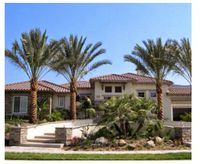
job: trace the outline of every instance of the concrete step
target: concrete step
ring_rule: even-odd
[[[38,138],[34,139],[30,139],[26,140],[29,142],[34,142],[47,143],[55,143],[55,139],[51,139],[41,138],[38,139]]]
[[[39,147],[54,148],[63,148],[64,144],[58,143],[37,143],[31,142],[27,142],[23,144],[20,144],[20,146],[31,147]]]
[[[55,136],[55,133],[44,133],[44,135],[53,136]]]
[[[49,135],[46,135],[42,136],[35,136],[35,139],[55,139],[55,136]]]

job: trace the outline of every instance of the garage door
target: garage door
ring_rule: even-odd
[[[191,108],[173,108],[173,120],[176,121],[180,121],[181,117],[180,119],[180,115],[184,114],[186,112],[191,112]]]

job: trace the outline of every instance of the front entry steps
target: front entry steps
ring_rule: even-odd
[[[63,148],[64,146],[64,144],[60,143],[56,143],[55,140],[55,134],[53,133],[46,133],[42,136],[35,136],[35,138],[33,139],[28,139],[26,143],[20,144],[20,146],[35,147],[41,147],[45,148],[43,147],[50,148]]]

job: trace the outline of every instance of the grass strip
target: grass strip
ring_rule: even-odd
[[[5,159],[8,160],[191,160],[191,153],[184,152],[182,153],[177,153],[157,154],[59,154],[39,153],[22,153],[10,152],[6,152],[5,155]]]

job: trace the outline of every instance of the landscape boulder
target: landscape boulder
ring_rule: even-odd
[[[126,145],[126,141],[122,139],[121,138],[118,142],[119,147],[120,146],[122,146]]]
[[[150,140],[146,142],[145,146],[148,147],[155,147],[155,144],[153,140]]]
[[[104,145],[108,144],[108,139],[107,139],[104,137],[99,137],[101,138],[97,138],[95,141],[96,144],[100,144]]]
[[[159,144],[163,143],[163,139],[158,136],[157,137],[156,136],[154,140],[156,144]]]
[[[135,144],[128,144],[127,147],[129,150],[133,150],[138,146]]]

